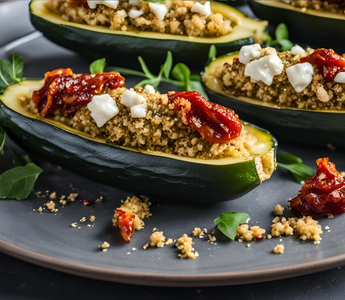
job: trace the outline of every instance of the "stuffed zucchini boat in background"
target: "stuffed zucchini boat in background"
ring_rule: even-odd
[[[135,193],[156,197],[166,200],[202,203],[214,203],[238,198],[269,178],[276,168],[275,156],[277,142],[270,133],[250,124],[240,122],[234,111],[207,101],[198,92],[170,92],[164,95],[154,91],[150,85],[136,90],[124,88],[124,78],[117,72],[75,75],[70,69],[59,69],[46,73],[44,81],[24,81],[8,87],[1,96],[0,124],[17,143],[32,153],[93,180]]]
[[[291,51],[279,52],[272,48],[265,48],[261,49],[260,45],[255,44],[242,47],[240,52],[217,58],[206,67],[202,77],[207,91],[213,101],[225,106],[231,107],[244,118],[268,129],[278,138],[294,143],[321,146],[330,146],[345,148],[345,141],[341,138],[345,131],[345,59],[330,49],[305,50],[299,46],[292,47]]]
[[[167,51],[172,51],[176,60],[190,64],[205,64],[210,45],[216,45],[218,52],[222,54],[238,50],[242,45],[254,42],[263,42],[263,33],[268,23],[249,18],[241,12],[228,5],[214,1],[209,2],[185,1],[169,1],[165,4],[141,1],[101,1],[31,1],[30,6],[30,15],[33,25],[49,39],[54,42],[87,57],[94,58],[105,57],[110,64],[123,65],[126,61],[126,66],[139,55],[147,61],[155,61],[164,56]]]
[[[285,23],[289,29],[289,36],[292,41],[296,41],[317,47],[331,48],[338,52],[344,51],[343,44],[345,20],[345,2],[341,0],[295,1],[260,1],[255,0],[247,2],[256,16],[261,19],[268,20],[270,24],[277,25],[280,23]],[[322,40],[322,45],[318,43]]]

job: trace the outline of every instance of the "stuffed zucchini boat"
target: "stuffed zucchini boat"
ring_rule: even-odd
[[[341,37],[344,37],[345,16],[344,1],[327,1],[323,0],[319,1],[260,1],[255,0],[247,2],[256,16],[263,19],[268,20],[270,24],[277,25],[280,23],[285,23],[289,30],[289,35],[291,40],[301,42],[316,47],[320,47],[319,41],[322,41],[322,47],[332,48],[339,52],[344,50]]]
[[[231,107],[244,118],[268,129],[279,139],[301,144],[320,146],[330,146],[345,148],[345,141],[341,138],[345,131],[345,59],[329,49],[305,50],[297,45],[288,51],[278,53],[272,48],[262,48],[258,45],[249,45],[243,47],[240,52],[231,54],[217,58],[206,67],[202,77],[207,92],[213,101],[225,106]]]
[[[172,51],[176,60],[190,64],[200,64],[206,61],[210,45],[216,45],[218,52],[223,54],[237,50],[243,45],[253,42],[254,37],[258,43],[264,38],[263,32],[267,25],[267,21],[259,21],[248,17],[241,12],[228,5],[214,1],[210,2],[210,16],[200,15],[199,9],[192,11],[192,7],[174,7],[166,8],[173,3],[181,3],[175,5],[185,5],[182,3],[195,3],[188,1],[169,1],[165,4],[134,1],[106,1],[106,3],[113,2],[119,2],[115,9],[104,4],[92,5],[92,1],[31,1],[30,6],[31,23],[49,39],[57,44],[94,59],[104,56],[110,64],[121,65],[131,63],[139,54],[147,61],[155,61],[160,58],[164,59],[166,51]],[[153,13],[152,5],[164,5],[166,14]],[[183,16],[182,12],[186,13],[187,17]],[[93,1],[98,3],[103,1]],[[136,2],[141,4],[132,4]],[[213,15],[217,16],[212,19]]]
[[[76,75],[69,69],[59,69],[46,74],[45,81],[25,81],[8,87],[1,96],[0,123],[14,140],[29,152],[96,181],[131,192],[167,200],[203,203],[212,203],[235,199],[245,194],[271,176],[276,166],[275,160],[276,140],[269,132],[247,123],[241,123],[232,110],[209,102],[196,92],[172,92],[168,94],[162,94],[152,91],[149,86],[145,89],[129,90],[124,87],[123,77],[116,72]]]

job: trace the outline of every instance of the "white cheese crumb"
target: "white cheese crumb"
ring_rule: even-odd
[[[168,11],[168,9],[165,4],[159,3],[155,3],[151,2],[150,1],[149,6],[151,10],[156,16],[160,21],[164,21],[163,20]]]
[[[114,0],[112,1],[103,1],[103,3],[104,5],[114,9],[116,9],[119,3],[119,2],[118,0]]]
[[[155,92],[155,90],[153,86],[149,85],[145,85],[144,89],[145,93],[150,94],[154,94]]]
[[[143,11],[132,8],[129,12],[128,15],[129,17],[134,19],[139,17],[140,16],[144,13]]]
[[[276,54],[271,54],[250,62],[246,65],[245,70],[245,76],[249,76],[253,80],[257,81],[261,81],[267,85],[271,85],[273,80],[274,76],[282,73],[284,65],[280,59]]]
[[[334,81],[337,83],[345,83],[345,72],[340,72],[335,76]]]
[[[311,64],[307,62],[303,63],[300,63],[292,66],[286,69],[287,76],[289,80],[289,81],[295,90],[295,91],[299,93],[303,91],[311,82],[312,80],[312,76],[314,73],[313,68]]]
[[[123,94],[120,103],[130,108],[136,105],[140,105],[146,103],[146,99],[134,91],[126,90]]]
[[[300,53],[304,53],[305,51],[301,46],[297,45],[296,45],[292,47],[290,51],[291,51],[291,54],[296,55]]]
[[[89,0],[87,1],[89,8],[94,9],[96,8],[98,4],[102,4],[104,2],[102,1]]]
[[[212,13],[211,12],[210,2],[208,1],[203,4],[197,2],[192,6],[191,11],[192,12],[199,13],[201,15],[208,16]]]
[[[257,44],[249,45],[248,45],[241,47],[239,54],[239,62],[243,64],[247,64],[248,63],[252,60],[260,57],[260,53],[259,51],[261,48],[260,44],[256,43]]]
[[[131,114],[132,118],[142,118],[146,116],[146,102],[145,104],[137,105],[131,107]]]
[[[104,95],[97,95],[93,97],[91,101],[87,104],[87,108],[91,111],[91,116],[95,121],[98,127],[99,127],[103,126],[106,122],[116,115],[117,115],[119,111],[115,101],[111,98],[111,96],[107,94],[102,94]]]

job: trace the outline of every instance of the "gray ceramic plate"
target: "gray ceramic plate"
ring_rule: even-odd
[[[239,284],[272,280],[306,274],[339,266],[345,263],[345,240],[343,234],[345,219],[342,215],[333,219],[321,218],[319,223],[324,227],[329,226],[331,230],[323,233],[323,241],[317,246],[311,242],[303,243],[296,237],[290,237],[252,242],[249,249],[246,243],[232,242],[216,232],[217,242],[212,244],[205,239],[195,239],[195,248],[201,256],[194,260],[179,259],[177,249],[172,245],[160,249],[156,248],[142,249],[154,228],[162,230],[167,237],[177,238],[186,233],[190,234],[194,227],[206,228],[211,232],[214,227],[213,220],[221,213],[229,211],[247,212],[251,217],[251,225],[259,225],[269,231],[273,216],[272,211],[277,202],[286,207],[288,199],[296,195],[301,185],[294,182],[284,170],[277,170],[271,179],[247,195],[237,200],[221,204],[200,206],[165,203],[163,194],[158,206],[155,202],[152,207],[153,216],[146,222],[145,230],[135,233],[130,244],[123,242],[118,230],[112,227],[111,220],[114,209],[119,206],[121,201],[132,194],[91,182],[43,161],[30,154],[44,170],[37,183],[35,192],[56,191],[59,196],[73,192],[79,193],[79,199],[54,213],[45,211],[41,214],[37,212],[38,207],[45,203],[46,198],[38,198],[34,193],[25,201],[0,201],[0,250],[21,259],[46,267],[82,276],[104,280],[147,285],[174,286],[210,286]],[[26,63],[25,77],[42,77],[45,71],[62,67],[72,67],[75,72],[87,72],[89,63],[74,54],[54,45],[47,41],[37,33],[33,33],[27,18],[27,9],[26,2],[21,1],[0,4],[0,33],[1,39],[0,58],[10,58],[12,52],[16,52],[23,57]],[[314,167],[316,158],[329,156],[331,161],[335,162],[339,170],[345,170],[344,152],[318,148],[299,147],[283,143],[280,148],[302,157],[307,165]],[[11,155],[8,150],[0,159],[0,173],[11,167]],[[96,215],[95,227],[88,227],[89,222],[80,224],[79,219]],[[283,255],[273,255],[273,248],[279,243],[284,244],[286,249]],[[105,197],[102,203],[94,203],[90,206],[84,206],[81,201],[85,199],[95,200],[101,196]],[[107,252],[100,251],[98,247],[104,240],[112,244]],[[17,23],[15,30],[10,26],[14,15]],[[136,79],[127,79],[127,86],[133,84]],[[78,227],[73,229],[70,224],[77,221]]]

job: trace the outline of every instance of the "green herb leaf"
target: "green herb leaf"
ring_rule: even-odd
[[[129,75],[142,77],[146,77],[146,74],[142,72],[126,68],[117,67],[113,67],[112,70],[116,71],[122,74],[123,75]]]
[[[150,71],[147,66],[145,62],[142,58],[143,57],[139,56],[138,59],[142,69],[146,76],[150,79],[156,78],[155,77]]]
[[[275,39],[272,39],[268,33],[264,33],[266,34],[266,45],[269,46],[276,48],[279,51],[286,51],[291,49],[294,45],[290,40],[289,42],[289,35],[287,26],[283,23],[281,23],[276,27],[275,34]]]
[[[96,60],[90,64],[89,69],[91,74],[103,73],[106,66],[106,60],[105,58],[101,58],[101,59]]]
[[[0,198],[5,199],[11,199],[22,200],[28,197],[32,191],[35,183],[39,175],[43,170],[31,162],[25,166],[18,166],[12,169],[6,171],[0,175]]]
[[[169,50],[167,53],[167,57],[165,62],[161,67],[161,72],[159,73],[162,73],[166,79],[170,79],[169,78],[173,63],[172,54]]]
[[[235,212],[228,212],[221,214],[219,217],[214,220],[214,222],[217,226],[217,227],[221,232],[232,240],[236,239],[235,238],[237,229],[239,225],[244,223],[250,218],[248,214]]]
[[[217,55],[217,50],[215,45],[211,45],[209,50],[208,57],[208,61],[209,63],[215,60]]]
[[[6,59],[1,59],[0,62],[0,88],[4,89],[8,86],[12,84],[14,84],[21,81],[22,73],[23,73],[24,63],[23,59],[18,55],[13,53],[12,58],[12,64]]]
[[[276,39],[277,40],[279,41],[284,39],[287,40],[288,40],[289,36],[288,30],[286,25],[283,23],[279,23],[275,31]]]
[[[303,181],[305,181],[314,175],[315,171],[311,168],[303,164],[303,163],[302,159],[287,152],[280,150],[278,150],[277,155],[277,165],[291,172],[291,173],[296,181],[300,183]]]
[[[6,133],[2,127],[0,127],[0,154],[3,155],[4,153],[4,148],[6,137]]]
[[[172,70],[172,75],[178,80],[184,83],[184,86],[187,91],[191,90],[190,87],[189,83],[190,81],[190,71],[188,67],[184,64],[183,63],[179,63],[175,65],[175,66]]]

